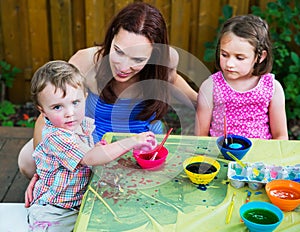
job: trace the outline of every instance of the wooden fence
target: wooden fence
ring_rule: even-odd
[[[35,70],[49,60],[58,59],[68,60],[72,54],[79,49],[91,46],[96,42],[102,42],[106,28],[113,15],[130,2],[134,2],[129,0],[0,0],[0,60],[4,60],[13,65],[21,69],[22,73],[18,74],[15,80],[13,88],[8,89],[8,99],[15,103],[23,103],[30,100],[29,88],[31,78]],[[205,0],[144,0],[157,7],[163,14],[167,23],[171,45],[178,47],[194,55],[197,59],[202,60],[204,52],[204,43],[207,41],[212,41],[215,36],[219,18],[222,14],[222,7],[226,4],[232,5],[234,11],[234,15],[248,13],[251,5],[256,5],[263,7],[272,0],[217,0],[213,1]]]

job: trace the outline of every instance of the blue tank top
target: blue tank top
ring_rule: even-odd
[[[139,133],[147,131],[152,131],[156,134],[163,134],[163,126],[161,121],[157,121],[156,123],[151,123],[155,116],[154,115],[146,121],[139,120],[135,117],[140,113],[143,108],[143,106],[139,100],[133,99],[118,99],[114,104],[110,104],[106,103],[96,94],[88,90],[88,95],[86,101],[85,115],[95,120],[95,129],[93,133],[93,137],[95,143],[101,140],[102,136],[107,132]]]

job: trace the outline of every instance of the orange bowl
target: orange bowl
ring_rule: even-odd
[[[300,205],[300,183],[294,182],[296,181],[286,180],[274,180],[266,184],[265,189],[268,196],[270,200],[274,205],[278,206],[281,210],[286,211],[291,211],[293,210]]]

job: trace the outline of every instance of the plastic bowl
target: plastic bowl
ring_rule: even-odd
[[[247,138],[242,136],[229,134],[227,137],[228,143],[229,144],[225,144],[224,140],[224,136],[218,137],[217,141],[217,145],[224,158],[228,160],[235,161],[226,153],[229,152],[240,160],[243,158],[250,149],[252,145],[252,142]],[[229,147],[230,143],[232,145],[239,145],[242,147],[238,148],[233,148],[237,146],[232,146],[232,148]]]
[[[150,160],[153,156],[155,152],[146,153],[139,150],[133,150],[133,156],[141,168],[146,169],[157,169],[165,162],[168,155],[168,151],[166,147],[163,146],[159,151],[155,159],[156,160]]]
[[[282,221],[284,216],[282,211],[276,206],[272,204],[267,202],[253,201],[254,202],[249,202],[245,204],[240,207],[240,215],[244,223],[249,230],[251,232],[260,232],[262,231],[267,232],[274,231],[279,225]]]
[[[266,184],[265,189],[268,196],[270,200],[274,205],[278,206],[281,210],[286,211],[291,211],[293,210],[300,205],[300,183],[294,182],[296,181],[286,180],[272,180],[272,181]]]
[[[183,167],[185,172],[191,181],[192,182],[196,184],[207,184],[211,182],[215,177],[218,173],[220,169],[220,164],[215,160],[211,158],[203,156],[196,156],[186,159],[183,163]]]

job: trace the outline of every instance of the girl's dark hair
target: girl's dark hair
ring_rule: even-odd
[[[216,65],[217,69],[221,70],[220,63],[220,40],[222,39],[223,35],[230,32],[234,34],[239,37],[246,39],[255,49],[255,54],[257,57],[257,61],[254,67],[252,75],[259,76],[271,72],[273,63],[272,46],[269,35],[268,24],[263,20],[259,17],[254,15],[248,14],[250,15],[242,15],[233,17],[229,19],[224,23],[222,28],[220,34],[217,45],[216,54]],[[260,64],[259,62],[264,49],[267,53],[266,57]]]
[[[146,65],[139,73],[140,81],[154,79],[168,81],[169,68],[167,67],[169,63],[169,45],[168,38],[166,24],[162,15],[156,8],[146,3],[140,2],[136,2],[128,5],[119,12],[112,20],[107,30],[104,42],[100,44],[101,48],[95,55],[96,61],[101,59],[96,76],[98,90],[101,98],[108,103],[113,103],[118,99],[112,88],[113,80],[113,76],[110,68],[109,59],[109,54],[113,38],[118,33],[121,28],[129,32],[144,36],[153,44],[153,50],[150,58]],[[161,119],[166,114],[168,107],[168,92],[164,85],[155,84],[155,81],[152,87],[143,85],[143,99],[147,99],[143,102],[144,106],[144,110],[138,115],[138,119],[147,120],[155,113],[155,119]]]

